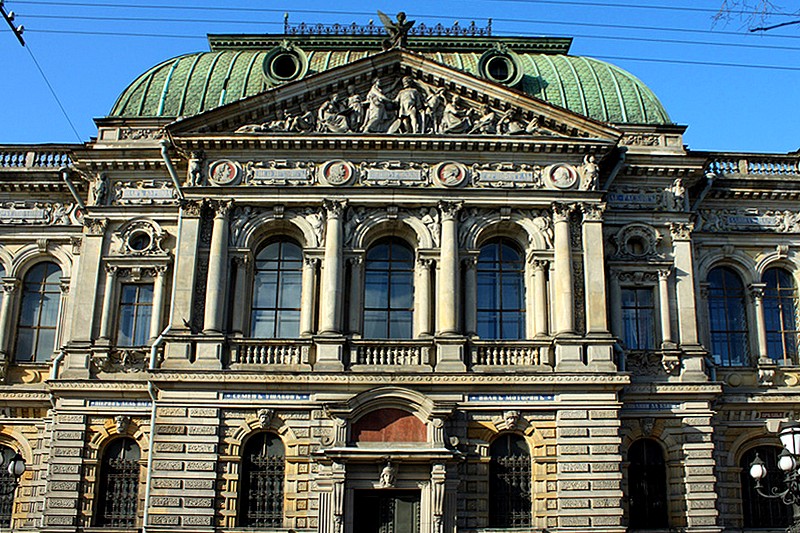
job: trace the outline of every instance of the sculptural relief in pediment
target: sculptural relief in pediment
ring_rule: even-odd
[[[344,91],[332,93],[321,102],[302,101],[296,104],[277,103],[256,122],[240,125],[234,132],[238,134],[313,133],[344,134],[391,134],[551,136],[557,133],[544,125],[548,119],[542,115],[500,102],[487,103],[480,101],[480,96],[469,98],[462,96],[457,89],[434,85],[408,75],[392,77],[375,77],[369,87],[357,87],[353,84],[347,85]]]

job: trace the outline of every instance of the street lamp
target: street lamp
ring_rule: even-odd
[[[783,428],[778,435],[784,447],[778,458],[778,467],[784,474],[785,489],[781,490],[777,487],[767,488],[762,486],[761,481],[767,476],[767,467],[757,453],[750,465],[749,475],[755,480],[755,488],[758,494],[765,498],[780,499],[784,504],[793,506],[793,521],[791,526],[787,529],[787,533],[800,533],[800,470],[798,466],[798,455],[800,455],[800,425],[795,424]]]

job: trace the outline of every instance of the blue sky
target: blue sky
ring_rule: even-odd
[[[0,89],[4,104],[0,122],[0,143],[84,142],[97,133],[92,118],[106,115],[123,89],[144,70],[175,55],[207,49],[206,33],[281,33],[284,12],[289,12],[289,23],[368,23],[378,9],[393,14],[402,9],[418,22],[466,25],[473,20],[482,27],[492,17],[494,35],[573,36],[572,54],[601,58],[623,67],[647,83],[661,100],[674,122],[689,126],[684,140],[692,149],[752,152],[788,152],[800,149],[800,24],[760,35],[748,33],[744,22],[736,17],[726,24],[715,24],[712,17],[722,0],[514,0],[456,0],[389,2],[295,0],[291,3],[239,0],[216,2],[208,0],[5,0],[6,9],[17,12],[17,21],[26,27],[25,38],[77,130],[77,136],[63,116],[27,50],[21,47],[7,27],[0,27],[0,50],[4,66]],[[799,8],[797,0],[784,0],[785,11]],[[790,20],[776,14],[769,22]]]

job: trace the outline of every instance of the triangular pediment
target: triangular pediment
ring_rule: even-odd
[[[166,128],[175,137],[212,136],[223,135],[237,137],[339,135],[366,136],[494,136],[528,138],[581,138],[615,142],[621,135],[620,131],[608,125],[542,101],[516,90],[440,64],[403,49],[393,49],[268,90],[263,93],[173,123]]]

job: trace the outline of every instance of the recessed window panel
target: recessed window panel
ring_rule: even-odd
[[[253,298],[251,314],[251,338],[295,338],[299,336],[300,328],[299,321],[302,287],[302,249],[295,243],[288,241],[274,241],[263,247],[256,256],[253,286]]]
[[[378,242],[368,250],[366,255],[363,327],[365,338],[407,339],[412,337],[413,305],[414,295],[413,276],[414,270],[413,251],[402,241],[390,239]]]
[[[718,267],[710,271],[708,278],[708,297],[709,323],[711,351],[716,364],[724,366],[746,366],[750,364],[749,344],[745,306],[745,293],[742,281],[734,271],[726,267]]]
[[[61,292],[60,283],[62,274],[60,268],[53,262],[43,262],[32,267],[26,275],[23,281],[23,290],[17,332],[15,359],[21,362],[44,362],[50,359],[55,349],[55,341],[60,305]]]
[[[524,266],[521,253],[514,242],[501,238],[488,243],[481,248],[477,264],[477,334],[484,339],[521,339],[525,337],[525,313]]]
[[[797,342],[798,338],[797,321],[797,313],[798,309],[796,287],[791,273],[779,268],[774,268],[766,271],[762,279],[765,284],[763,302],[764,314],[767,338],[768,357],[783,365],[797,364]]]

